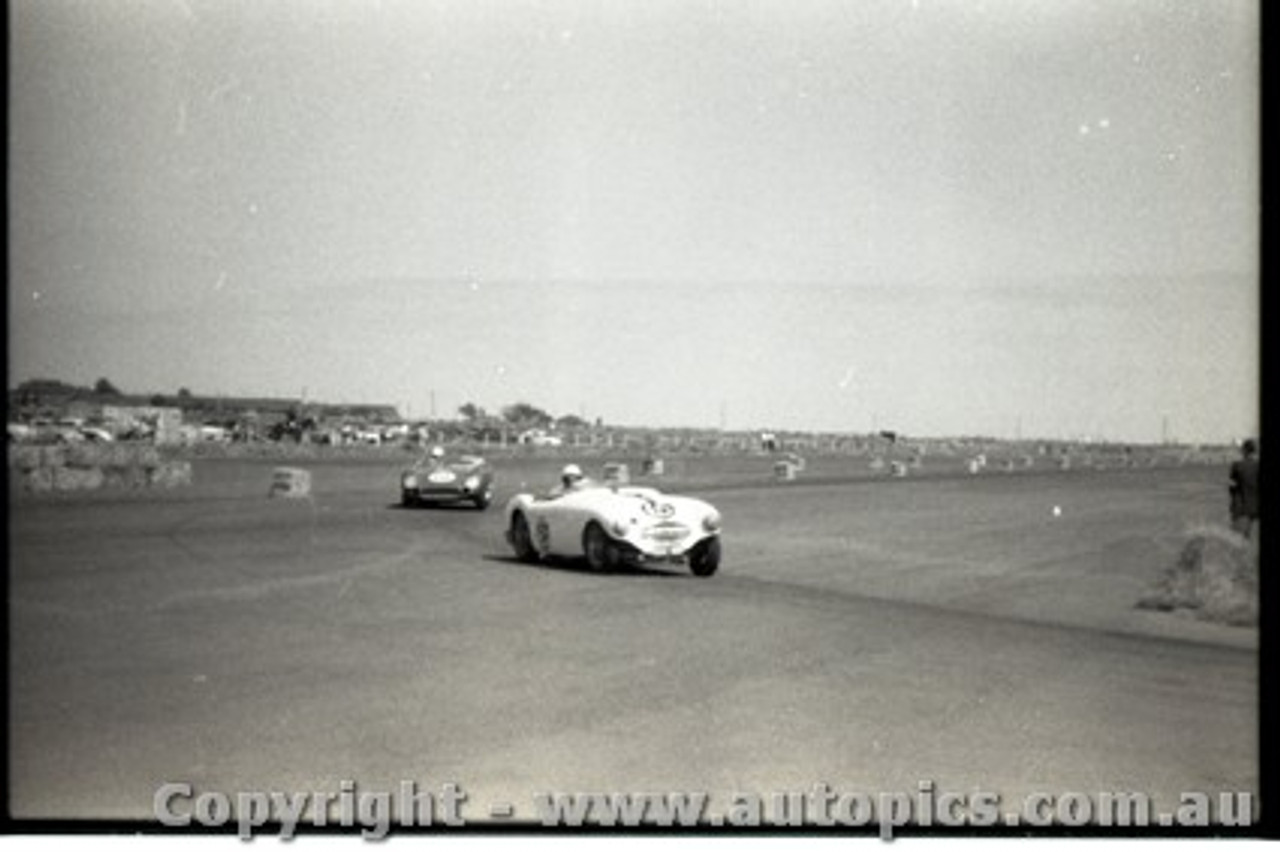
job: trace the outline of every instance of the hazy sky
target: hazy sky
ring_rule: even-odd
[[[1183,440],[1224,440],[1255,432],[1258,414],[1258,9],[1244,0],[549,0],[380,0],[12,0],[9,120],[9,383],[51,377],[86,384],[105,376],[124,390],[271,395],[396,404],[413,416],[451,415],[468,400],[493,410],[516,400],[614,423],[1005,435],[1159,440],[1164,422]]]

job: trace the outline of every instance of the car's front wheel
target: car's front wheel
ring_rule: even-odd
[[[472,502],[478,510],[485,510],[491,505],[493,498],[493,491],[491,487],[487,487],[484,491],[474,497]]]
[[[405,489],[402,490],[401,505],[406,508],[416,507],[419,503],[418,496],[413,492]]]
[[[721,559],[721,544],[718,536],[713,536],[696,545],[690,554],[689,563],[692,573],[699,577],[707,577],[713,575],[718,569]]]
[[[615,567],[618,561],[617,547],[599,524],[593,521],[586,526],[583,535],[583,550],[589,567],[597,571],[607,571]]]
[[[515,554],[518,559],[524,562],[533,563],[538,560],[538,554],[533,545],[527,521],[522,513],[517,512],[512,519],[509,534],[509,538]]]

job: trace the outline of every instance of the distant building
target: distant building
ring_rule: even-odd
[[[403,420],[395,406],[379,404],[337,405],[329,404],[311,406],[318,411],[320,416],[327,418],[343,418],[367,423],[388,424],[394,424],[399,423]]]
[[[220,395],[196,395],[184,390],[177,394],[142,394],[108,393],[55,380],[37,379],[24,382],[9,392],[9,420],[23,422],[38,418],[58,419],[67,417],[102,421],[113,428],[123,424],[123,431],[133,427],[146,427],[164,442],[180,442],[183,422],[197,426],[214,424],[245,433],[266,429],[275,424],[296,421],[332,421],[353,422],[381,427],[404,422],[395,406],[382,404],[335,404],[309,403],[297,398],[243,397]]]

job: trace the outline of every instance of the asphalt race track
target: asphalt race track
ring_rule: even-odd
[[[268,464],[203,462],[192,489],[167,496],[16,498],[10,516],[10,808],[16,818],[151,819],[154,792],[165,781],[189,782],[198,790],[334,790],[347,778],[367,789],[458,783],[469,793],[466,815],[484,820],[491,802],[508,802],[526,819],[532,793],[553,790],[806,791],[819,781],[841,790],[984,789],[1015,797],[1030,791],[1142,791],[1162,799],[1188,791],[1257,791],[1257,632],[1132,608],[1159,570],[1171,562],[1185,529],[1223,513],[1222,470],[1194,468],[707,489],[725,519],[725,560],[717,577],[698,580],[682,567],[595,574],[578,565],[530,566],[513,562],[502,536],[501,505],[513,488],[500,478],[498,501],[489,511],[399,509],[393,466],[317,466],[311,500],[267,500]]]

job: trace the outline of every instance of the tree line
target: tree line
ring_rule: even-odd
[[[461,418],[469,424],[475,426],[498,425],[509,425],[524,429],[542,428],[547,429],[553,426],[563,429],[575,430],[591,427],[590,423],[577,415],[569,414],[556,417],[545,410],[530,403],[522,401],[503,406],[496,417],[481,407],[469,401],[457,409]],[[597,418],[596,427],[603,424]]]

